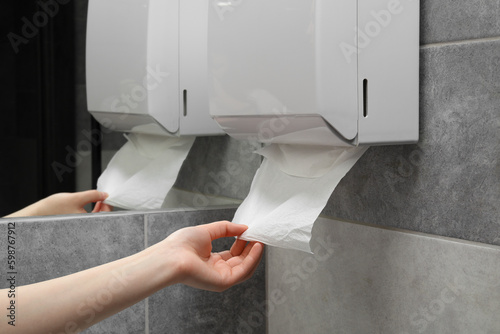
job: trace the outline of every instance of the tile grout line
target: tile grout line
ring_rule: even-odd
[[[145,334],[149,334],[149,298],[145,298]],[[145,250],[148,246],[148,215],[144,213],[144,248]]]
[[[462,40],[446,42],[438,42],[434,43],[424,44],[420,46],[420,49],[425,49],[435,47],[445,46],[460,45],[479,43],[483,42],[496,41],[500,41],[500,36],[496,36],[498,37],[477,38],[476,39]]]

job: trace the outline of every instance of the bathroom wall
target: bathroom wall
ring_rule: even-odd
[[[174,231],[181,228],[231,218],[234,214],[234,209],[215,209],[210,210],[154,212],[117,213],[16,219],[16,286],[26,285],[66,275],[90,268],[134,254],[162,240]],[[265,300],[264,260],[251,279],[222,293],[209,292],[194,289],[183,285],[177,285],[165,288],[146,299],[108,319],[87,329],[83,333],[109,334],[220,333],[234,334],[245,324],[240,320],[247,317],[247,310],[252,307],[254,300]],[[13,220],[4,219],[0,221],[0,260],[6,266],[8,223]],[[226,238],[214,241],[214,251],[229,249],[235,238]],[[265,333],[266,324],[263,320],[255,329],[254,333]],[[7,288],[7,281],[3,278],[0,282],[0,289]],[[22,321],[23,314],[18,312],[16,321]],[[2,277],[5,272],[6,267],[1,267]]]
[[[500,1],[464,0],[421,0],[420,93],[420,141],[417,145],[372,147],[345,177],[330,198],[322,215],[366,224],[320,219],[314,225],[312,242],[315,255],[273,248],[268,251],[267,263],[268,333],[389,333],[401,334],[424,333],[500,333],[500,325],[496,315],[500,312],[498,279],[500,271],[500,233]]]
[[[387,228],[321,218],[315,223],[311,245],[315,254],[272,248],[268,248],[267,280],[268,332],[275,334],[316,333],[355,334],[376,333],[391,334],[438,333],[443,334],[500,333],[500,280],[500,247]],[[258,312],[255,307],[248,312]]]

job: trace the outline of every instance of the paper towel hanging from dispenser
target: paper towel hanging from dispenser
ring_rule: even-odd
[[[236,138],[256,140],[265,143],[304,144],[339,146],[380,145],[415,143],[418,139],[419,57],[419,1],[399,0],[272,0],[253,0],[249,1],[211,1],[208,23],[208,64],[210,113],[226,132]]]

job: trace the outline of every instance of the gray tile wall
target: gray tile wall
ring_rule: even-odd
[[[487,38],[496,37],[500,36],[500,4],[498,0],[421,0],[421,42],[423,45],[433,43],[470,40],[470,39]]]
[[[254,176],[256,171],[260,165],[260,156],[252,153],[258,148],[256,143],[235,140],[227,136],[217,136],[213,137],[205,137],[197,138],[180,171],[175,186],[178,188],[213,196],[221,196],[238,199],[244,199],[248,193]]]
[[[235,209],[219,209],[182,212],[178,211],[164,212],[121,213],[21,219],[16,220],[17,277],[19,286],[42,281],[66,275],[134,254],[148,246],[160,241],[176,230],[184,227],[221,220],[232,219]],[[214,293],[202,291],[179,285],[169,287],[153,295],[147,299],[88,329],[84,333],[128,334],[149,333],[236,333],[241,326],[245,326],[244,320],[247,316],[246,310],[254,300],[265,300],[264,260],[251,279],[222,293]],[[0,262],[6,265],[7,233],[7,223],[12,220],[0,219],[0,237],[0,250]],[[228,238],[214,242],[214,250],[227,249],[234,239]],[[253,328],[255,333],[265,333],[266,319],[262,319],[261,323]],[[6,288],[6,279],[1,279],[0,288]],[[7,268],[0,268],[1,277],[4,277]]]
[[[500,14],[500,1],[427,1],[422,2],[421,34],[423,43],[420,54],[420,141],[417,145],[403,146],[372,147],[337,187],[324,211],[329,216],[408,229],[446,236],[500,245]],[[497,37],[472,40],[477,37]]]
[[[268,332],[275,334],[329,333],[342,334],[361,334],[370,333],[397,334],[438,333],[443,334],[500,333],[500,280],[500,247],[432,236],[419,233],[411,233],[320,218],[313,228],[312,248],[316,254],[272,248],[268,248],[267,275],[268,316]]]
[[[43,281],[67,275],[122,258],[138,252],[144,249],[144,216],[139,214],[125,215],[115,215],[109,216],[83,216],[52,218],[39,218],[15,220],[16,224],[17,284],[19,286]],[[83,332],[88,334],[117,333],[144,333],[145,321],[145,302],[143,301],[90,328]],[[0,224],[0,246],[2,250],[7,250],[7,239],[2,237],[7,235],[7,222],[13,220],[1,219]],[[6,251],[2,251],[0,255],[1,263],[6,264]],[[4,279],[0,283],[0,288],[7,288]],[[6,268],[0,268],[3,277]]]

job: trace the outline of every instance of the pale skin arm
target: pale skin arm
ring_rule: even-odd
[[[213,291],[222,291],[251,277],[257,267],[263,253],[263,245],[255,242],[249,243],[236,239],[230,250],[219,253],[212,253],[211,241],[219,238],[238,236],[246,230],[247,226],[224,222],[209,224],[186,228],[177,231],[161,242],[135,255],[64,277],[22,287],[16,288],[16,327],[8,326],[5,315],[0,323],[0,333],[8,334],[15,333],[31,334],[48,333],[77,333],[110,316],[138,302],[159,290],[173,284],[182,283],[196,288]],[[0,308],[6,312],[9,302],[7,295],[8,290],[0,290]]]
[[[42,216],[68,214],[88,213],[84,208],[85,205],[92,203],[97,203],[93,211],[94,212],[112,211],[112,207],[106,204],[102,203],[109,195],[106,193],[95,190],[90,190],[88,191],[73,193],[60,193],[52,195],[37,202],[27,207],[5,217],[6,218],[36,216]]]

